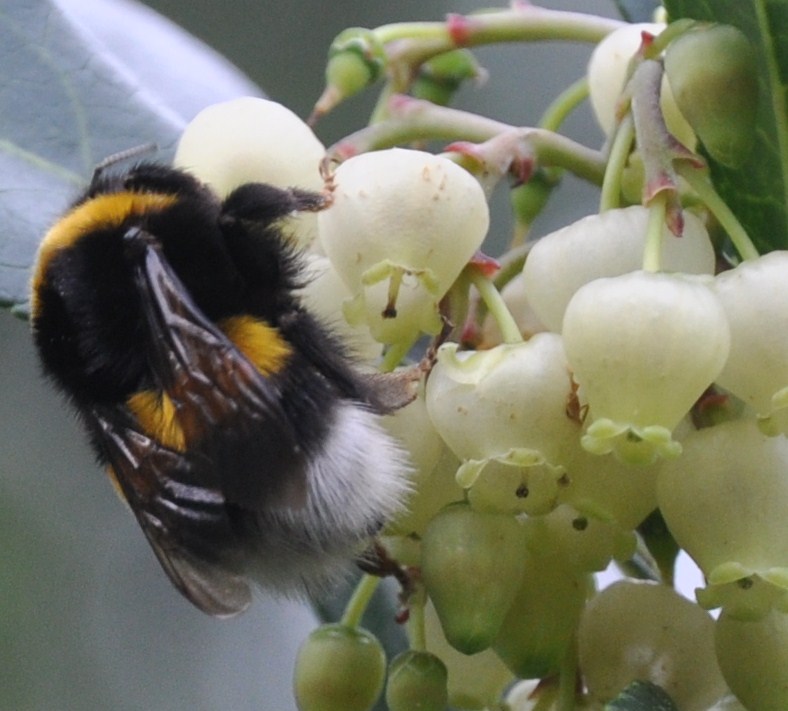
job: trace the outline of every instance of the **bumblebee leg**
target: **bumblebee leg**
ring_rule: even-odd
[[[317,212],[329,206],[331,198],[325,194],[307,191],[294,188],[284,189],[262,183],[248,183],[237,188],[223,201],[222,215],[228,218],[253,221],[268,224],[287,216],[299,212]]]

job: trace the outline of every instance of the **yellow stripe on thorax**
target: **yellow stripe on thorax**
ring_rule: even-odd
[[[54,255],[61,250],[72,246],[86,234],[99,229],[112,229],[120,226],[127,218],[151,212],[161,211],[172,205],[177,199],[175,195],[149,193],[119,192],[99,195],[75,207],[58,221],[44,237],[39,247],[32,284],[31,306],[33,315],[37,314],[38,304],[38,293],[43,285],[48,267]]]

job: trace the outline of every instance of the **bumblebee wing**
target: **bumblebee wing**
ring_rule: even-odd
[[[200,450],[222,476],[222,490],[227,500],[247,508],[257,508],[275,495],[277,503],[293,506],[303,505],[305,494],[306,455],[290,420],[282,407],[281,396],[275,381],[262,375],[225,334],[203,314],[162,254],[154,237],[135,227],[126,234],[137,288],[148,325],[151,348],[149,359],[163,389],[176,405],[178,421],[183,429],[188,448]]]
[[[117,484],[136,517],[163,568],[176,588],[199,609],[210,615],[220,617],[233,615],[246,609],[251,601],[251,591],[246,578],[232,569],[239,568],[241,549],[231,525],[223,495],[212,481],[210,463],[201,455],[179,453],[163,446],[137,429],[123,410],[96,407],[90,414],[92,429],[112,468]]]

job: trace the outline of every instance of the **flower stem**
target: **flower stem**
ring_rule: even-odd
[[[538,124],[540,128],[552,131],[557,131],[566,119],[589,95],[588,78],[582,77],[563,90],[551,103],[544,112]]]
[[[727,233],[735,248],[743,260],[757,259],[760,255],[746,231],[734,214],[716,191],[711,183],[702,172],[685,162],[679,162],[676,167],[677,173],[686,180]]]
[[[327,154],[333,159],[341,160],[357,154],[421,140],[432,140],[467,141],[481,143],[504,133],[519,132],[523,140],[530,145],[538,165],[561,167],[588,181],[598,185],[602,185],[606,164],[605,159],[601,152],[587,147],[561,135],[544,129],[528,127],[517,127],[465,111],[435,105],[430,102],[397,95],[390,99],[388,118],[350,134],[328,149]]]
[[[624,575],[637,579],[663,583],[668,585],[672,585],[674,581],[663,576],[657,563],[640,536],[638,538],[637,547],[635,552],[629,560],[619,562],[615,563],[618,568]]]
[[[445,39],[446,31],[446,23],[434,21],[427,21],[423,22],[403,22],[391,23],[375,28],[374,33],[380,42],[385,44],[402,40],[420,41],[437,40]]]
[[[389,100],[396,92],[395,85],[393,80],[387,80],[383,86],[377,100],[370,117],[368,124],[371,125],[379,123],[383,121],[388,117],[389,109]]]
[[[356,588],[347,605],[341,619],[341,624],[353,628],[360,626],[361,619],[381,579],[379,577],[368,574],[364,574],[359,581]]]
[[[534,243],[526,243],[514,246],[499,258],[500,267],[494,278],[494,284],[499,291],[514,278],[521,273],[527,256]]]
[[[478,291],[488,311],[496,321],[501,332],[504,343],[512,344],[521,343],[523,339],[518,326],[502,298],[500,293],[491,280],[484,276],[476,269],[470,269],[469,272],[471,281]]]
[[[621,183],[621,177],[631,150],[635,135],[634,123],[631,115],[627,114],[618,125],[611,148],[602,186],[600,198],[600,212],[620,207]]]
[[[416,651],[426,651],[426,637],[424,607],[423,601],[416,601],[412,600],[409,606],[407,629],[410,648]]]
[[[654,38],[654,40],[644,53],[647,58],[658,58],[664,51],[670,43],[693,28],[698,23],[694,20],[690,19],[682,19],[672,22]]]
[[[676,156],[675,149],[675,141],[668,130],[660,106],[660,90],[664,69],[661,63],[651,60],[643,60],[636,68],[628,86],[631,90],[631,113],[633,118],[639,151],[643,159],[645,178],[643,201],[647,205],[659,191],[676,191],[673,161]]]
[[[474,142],[483,142],[501,133],[512,130],[513,126],[484,116],[446,107],[440,107],[429,102],[402,95],[394,95],[389,100],[387,118],[351,133],[327,149],[327,154],[340,160],[362,153],[408,143],[418,140],[466,140]]]
[[[412,66],[417,66],[432,57],[459,47],[469,47],[502,42],[561,40],[596,43],[623,24],[619,21],[581,13],[550,10],[528,4],[524,4],[511,9],[482,12],[468,16],[450,15],[446,22],[395,23],[377,28],[374,32],[382,42],[388,45],[390,62],[402,62]]]
[[[656,194],[652,199],[649,205],[649,214],[643,260],[643,270],[652,273],[660,271],[661,267],[661,256],[662,238],[666,219],[668,195],[664,191]]]

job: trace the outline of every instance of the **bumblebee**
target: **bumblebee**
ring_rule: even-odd
[[[337,574],[401,506],[407,490],[406,456],[380,426],[379,417],[413,399],[412,381],[359,372],[337,338],[300,303],[298,291],[304,285],[302,259],[283,233],[281,220],[295,212],[323,210],[330,198],[322,194],[255,183],[241,185],[224,199],[186,172],[154,163],[141,163],[122,173],[98,169],[88,188],[42,240],[33,274],[31,305],[33,336],[45,373],[72,403],[97,455],[137,519],[158,560],[176,588],[200,610],[214,616],[231,616],[249,606],[255,583],[285,594],[318,590]]]

